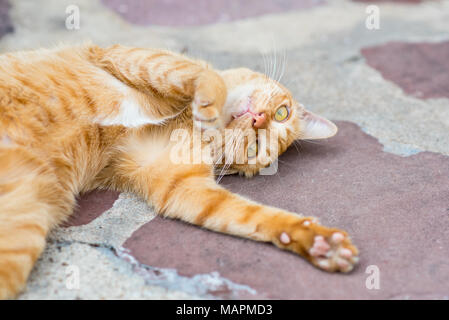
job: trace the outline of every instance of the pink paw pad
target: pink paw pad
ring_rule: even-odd
[[[344,235],[342,233],[336,232],[332,235],[332,241],[337,244],[341,243],[344,239]]]
[[[343,248],[339,250],[340,257],[341,256],[345,258],[350,258],[352,257],[352,253],[351,250],[344,248]]]
[[[321,256],[326,255],[326,254],[330,248],[330,245],[325,241],[324,237],[320,236],[316,236],[314,239],[314,243],[312,248],[310,250],[310,254],[314,256]]]
[[[289,235],[285,232],[284,232],[280,235],[280,239],[281,243],[285,244],[289,244],[290,243],[290,239]]]

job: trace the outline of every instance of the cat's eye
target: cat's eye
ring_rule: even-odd
[[[250,144],[247,149],[247,153],[248,159],[250,159],[256,157],[258,149],[257,143],[255,142],[251,144]]]
[[[283,105],[276,110],[274,117],[275,120],[279,122],[285,121],[289,116],[290,111],[289,110],[287,106]]]

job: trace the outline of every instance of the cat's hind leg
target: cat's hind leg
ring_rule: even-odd
[[[71,209],[74,202],[73,196],[68,192],[63,191],[54,175],[35,157],[25,150],[18,148],[4,148],[0,147],[0,299],[14,298],[23,287],[35,262],[44,249],[46,236],[51,227],[62,220]]]

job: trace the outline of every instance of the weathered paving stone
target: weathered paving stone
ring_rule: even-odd
[[[90,192],[83,195],[78,199],[76,208],[73,213],[69,218],[69,219],[63,226],[65,227],[78,226],[87,224],[92,221],[103,213],[112,207],[119,194],[118,192],[99,190],[94,191]]]
[[[101,0],[104,4],[112,9],[122,16],[128,21],[132,23],[144,25],[158,25],[177,26],[190,25],[188,26],[225,22],[257,16],[265,14],[287,12],[285,11],[309,8],[324,3],[324,0],[282,0],[278,1],[262,0],[248,0],[244,1],[234,0],[194,0],[186,1],[182,0],[162,1],[153,0],[143,1]]]
[[[0,38],[6,34],[13,31],[14,30],[9,16],[9,11],[10,7],[9,2],[8,0],[0,0]]]
[[[258,297],[277,298],[367,299],[372,298],[402,299],[427,298],[447,299],[449,295],[449,219],[449,157],[429,152],[422,152],[412,156],[404,157],[384,152],[376,139],[364,133],[357,125],[347,122],[338,122],[340,131],[337,136],[327,141],[315,143],[302,142],[298,150],[292,146],[282,157],[276,176],[258,176],[249,180],[236,176],[225,177],[221,182],[226,188],[260,202],[311,216],[317,216],[323,224],[342,228],[348,231],[361,253],[360,265],[349,275],[329,274],[316,269],[294,254],[279,250],[273,246],[207,231],[178,221],[156,218],[136,231],[123,245],[142,263],[160,268],[175,268],[179,274],[189,276],[216,271],[223,277],[255,289]],[[368,290],[365,284],[368,276],[365,272],[369,265],[376,265],[380,271],[380,289]]]
[[[449,98],[449,42],[433,43],[413,43],[392,42],[379,46],[362,49],[362,53],[365,57],[368,65],[380,71],[384,78],[393,82],[402,88],[406,93],[422,99],[431,98],[440,98],[444,97]]]

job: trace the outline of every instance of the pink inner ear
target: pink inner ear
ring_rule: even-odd
[[[336,125],[332,122],[323,117],[315,114],[309,111],[305,111],[303,117],[302,122],[301,135],[300,139],[323,139],[328,138],[333,136],[337,133],[338,129]]]

